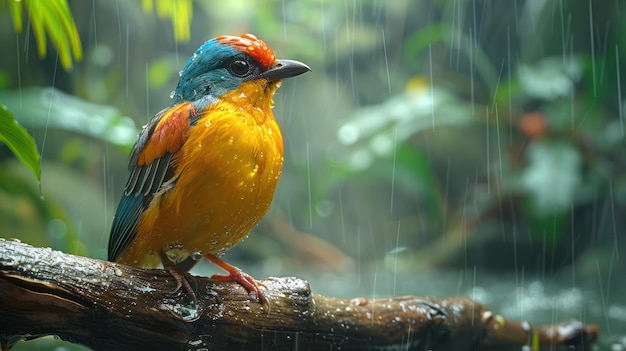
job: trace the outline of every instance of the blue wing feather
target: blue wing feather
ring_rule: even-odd
[[[140,153],[149,141],[151,136],[160,120],[169,108],[158,112],[142,130],[132,151],[129,164],[130,175],[126,185],[125,190],[114,217],[108,247],[108,259],[116,262],[137,234],[137,226],[142,214],[148,207],[161,185],[173,177],[175,168],[171,161],[173,154],[168,152],[147,165],[139,166],[138,161]]]
[[[146,207],[148,202],[146,196],[140,194],[136,195],[130,194],[124,194],[119,204],[114,218],[108,250],[108,257],[110,261],[116,261],[131,242],[136,235],[136,230],[139,219]]]

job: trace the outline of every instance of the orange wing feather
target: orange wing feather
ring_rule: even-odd
[[[189,125],[189,117],[195,115],[195,109],[193,103],[189,102],[185,102],[173,107],[163,115],[154,130],[150,138],[143,149],[140,153],[138,158],[137,165],[140,166],[148,165],[158,158],[169,152],[172,153],[179,150],[185,141],[187,132]]]

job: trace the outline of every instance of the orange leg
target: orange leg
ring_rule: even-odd
[[[203,256],[208,260],[229,273],[228,275],[215,274],[210,278],[217,281],[233,281],[238,283],[250,292],[254,293],[256,298],[269,307],[269,301],[260,288],[263,284],[258,281],[238,268],[225,262],[216,256],[210,253],[204,253]]]
[[[196,283],[192,276],[185,270],[179,269],[173,262],[168,259],[166,254],[164,250],[159,252],[161,261],[165,270],[176,280],[177,284],[174,293],[178,292],[182,287],[187,292],[194,302],[198,302],[194,291],[191,286],[190,281]]]

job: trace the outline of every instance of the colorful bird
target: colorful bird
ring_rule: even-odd
[[[272,112],[274,94],[282,79],[296,76],[311,70],[308,66],[297,61],[276,59],[274,52],[262,41],[250,34],[239,36],[222,36],[209,40],[197,49],[181,71],[177,88],[172,94],[172,104],[155,115],[140,133],[131,154],[129,166],[130,175],[113,221],[108,250],[109,260],[137,266],[156,267],[160,261],[177,282],[177,290],[184,286],[195,301],[188,272],[202,256],[227,271],[228,275],[214,275],[211,279],[238,282],[264,303],[270,305],[257,280],[218,258],[249,234],[268,210],[282,170],[283,146],[281,133]]]

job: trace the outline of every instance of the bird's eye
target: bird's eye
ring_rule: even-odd
[[[238,76],[244,76],[250,72],[250,66],[248,62],[244,60],[235,60],[230,63],[230,64],[229,68],[232,73]]]

